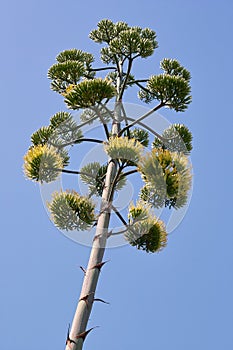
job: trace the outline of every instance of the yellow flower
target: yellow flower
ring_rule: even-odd
[[[69,86],[67,87],[65,92],[61,94],[64,96],[65,96],[73,90],[73,88],[77,85],[73,84],[69,84],[71,85],[67,85]]]

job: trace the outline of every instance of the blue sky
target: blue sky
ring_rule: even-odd
[[[79,265],[86,265],[90,250],[67,239],[52,225],[43,206],[38,185],[25,180],[22,171],[22,158],[28,148],[31,134],[42,125],[46,125],[51,115],[64,108],[62,98],[50,90],[47,71],[60,51],[74,47],[98,54],[99,46],[88,40],[88,34],[102,18],[109,18],[114,21],[124,20],[133,26],[150,27],[157,32],[159,48],[154,56],[140,65],[140,73],[149,75],[158,70],[159,61],[164,57],[176,58],[191,71],[193,100],[188,110],[182,115],[163,111],[171,123],[183,122],[192,130],[194,138],[192,157],[194,173],[194,191],[188,211],[180,226],[169,237],[168,247],[160,254],[150,255],[128,246],[107,250],[105,257],[111,260],[102,271],[96,295],[109,301],[110,305],[95,304],[89,326],[98,325],[102,326],[88,335],[84,349],[116,350],[133,348],[137,350],[142,348],[166,350],[229,349],[233,347],[232,327],[233,323],[233,279],[232,270],[233,262],[232,197],[232,123],[233,108],[232,101],[233,83],[232,64],[233,60],[232,23],[233,6],[231,1],[189,1],[179,0],[135,2],[131,0],[114,2],[100,1],[91,3],[71,0],[63,1],[5,1],[1,7],[1,95],[2,99],[1,114],[1,207],[2,221],[0,255],[1,286],[0,291],[0,341],[6,350],[20,349],[29,350],[64,349],[67,325],[72,319],[83,277]],[[137,103],[136,97],[130,95],[130,102]]]

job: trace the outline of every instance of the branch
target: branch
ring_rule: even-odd
[[[70,145],[77,144],[83,142],[88,142],[103,143],[104,141],[102,140],[90,138],[82,138],[72,141],[66,143],[58,146],[56,144],[52,143],[50,144],[53,146],[58,148],[62,148]]]
[[[98,112],[100,111],[96,108],[94,109],[102,123],[104,128],[107,139],[109,139],[109,131],[107,125],[104,120],[102,116],[101,117],[101,113]]]
[[[53,170],[59,171],[63,173],[71,174],[80,175],[84,175],[95,179],[96,177],[92,175],[89,173],[84,172],[80,171],[71,170],[65,169],[55,168],[50,169]]]
[[[128,225],[124,218],[123,217],[120,213],[116,208],[114,205],[111,205],[112,208],[115,213],[125,226],[128,227]]]
[[[133,58],[133,59],[137,59],[135,58],[140,57],[140,53],[136,54]]]
[[[79,129],[84,126],[97,119],[98,117],[99,116],[95,116],[90,119],[84,122],[75,128],[77,129],[75,130]]]
[[[89,71],[96,71],[111,70],[116,70],[117,68],[118,67],[111,66],[109,67],[95,68],[90,68]]]
[[[128,231],[127,227],[126,229],[120,231],[114,232],[113,231],[109,237],[112,236],[119,235],[124,233]]]
[[[122,129],[118,134],[118,137],[122,135],[124,132],[125,131],[133,126],[147,117],[164,106],[164,103],[161,102],[160,104],[154,107],[154,108],[147,112],[143,115],[127,126]]]
[[[145,124],[141,122],[138,122],[139,125],[146,129],[160,139],[161,141],[166,142],[167,139],[163,137],[158,133]],[[130,118],[132,117],[127,117],[128,120],[133,121],[136,119]]]
[[[119,232],[113,234],[120,234],[125,232],[130,228],[131,231],[136,234],[136,232],[130,227],[134,225],[131,225],[127,224],[127,222],[125,220],[115,207],[112,204],[112,208],[115,213],[125,226],[126,228],[126,230],[123,230]]]
[[[151,93],[149,89],[146,88],[137,81],[134,83],[143,90],[148,93]]]
[[[109,114],[112,119],[113,119],[112,113],[114,113],[106,106],[109,101],[109,100],[108,98],[104,104],[101,102],[99,103],[102,108],[105,109],[107,114]]]
[[[125,125],[128,126],[128,122],[127,117],[123,104],[121,104],[121,107],[123,115],[125,121]],[[129,129],[126,130],[127,134],[127,136],[130,140],[130,133]]]
[[[123,174],[119,177],[119,180],[122,178],[127,176],[131,174],[137,173],[139,171],[136,169],[129,171],[125,173],[121,173]]]
[[[133,59],[129,58],[128,66],[126,75],[124,81],[123,85],[120,92],[119,99],[120,100],[121,100],[126,86],[127,82],[132,66],[132,60]]]
[[[75,143],[79,143],[81,139],[81,142],[89,142],[102,143],[105,141],[97,139],[89,138],[82,138],[77,140],[76,139]]]
[[[143,82],[148,82],[148,79],[139,79],[137,80],[131,81],[128,83],[129,85]]]
[[[109,199],[111,199],[114,192],[115,188],[116,185],[120,175],[124,167],[124,165],[120,165],[122,166],[119,166],[117,173],[115,176],[115,177],[111,185],[110,194]]]
[[[93,121],[97,119],[98,117],[99,116],[95,116],[90,119],[84,122],[76,127],[75,127],[74,131],[79,129]]]

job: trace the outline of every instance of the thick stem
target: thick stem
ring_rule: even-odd
[[[110,218],[110,209],[113,196],[112,187],[114,179],[116,175],[117,165],[114,161],[110,161],[108,167],[106,176],[105,185],[102,196],[101,213],[98,219],[95,237],[94,236],[93,244],[86,272],[84,278],[83,284],[79,300],[72,324],[70,335],[70,339],[74,340],[76,343],[67,344],[66,350],[81,350],[83,345],[83,338],[76,338],[80,333],[85,332],[91,311],[95,293],[100,271],[98,264],[102,262],[108,235],[108,229]],[[115,123],[112,128],[115,129]],[[114,130],[116,134],[119,131]]]
[[[100,272],[100,265],[103,259],[106,243],[108,236],[108,230],[111,212],[111,204],[114,194],[113,184],[117,173],[117,163],[110,159],[108,165],[105,182],[105,186],[103,190],[100,214],[97,222],[96,233],[94,238],[89,260],[85,275],[84,276],[83,284],[79,300],[73,320],[69,338],[75,342],[69,340],[67,341],[66,350],[82,350],[84,339],[86,338],[79,335],[86,331],[87,324],[91,313],[95,293]],[[120,130],[120,113],[119,102],[116,101],[113,124],[112,125],[112,134],[117,135]],[[118,80],[119,85],[121,81],[121,76]],[[120,77],[120,72],[118,72],[118,73]]]
[[[77,306],[72,325],[70,334],[70,338],[76,342],[76,344],[72,343],[68,346],[67,344],[66,350],[81,350],[83,345],[83,338],[75,339],[79,334],[85,331],[89,318],[91,312],[92,306],[100,271],[98,264],[102,262],[108,234],[108,229],[110,218],[110,214],[109,203],[111,203],[110,193],[116,172],[116,166],[115,162],[110,162],[108,166],[105,185],[102,197],[101,213],[98,220],[97,226],[89,261],[85,275],[79,301]]]

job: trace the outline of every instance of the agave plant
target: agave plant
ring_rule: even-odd
[[[165,223],[155,215],[155,208],[166,207],[166,210],[178,210],[186,204],[192,182],[192,171],[188,157],[192,147],[192,136],[187,127],[182,124],[174,124],[160,134],[155,130],[155,137],[150,148],[150,132],[143,120],[166,106],[176,112],[185,112],[191,101],[190,72],[176,60],[167,58],[161,61],[160,66],[162,73],[144,79],[138,78],[131,72],[136,59],[145,59],[152,55],[158,46],[155,31],[148,28],[131,27],[125,22],[114,23],[109,19],[99,21],[97,28],[92,31],[89,36],[91,40],[102,45],[100,56],[104,66],[96,68],[93,54],[75,49],[66,50],[58,54],[55,64],[48,70],[48,77],[51,81],[51,89],[58,93],[70,110],[80,112],[80,122],[77,122],[69,111],[59,112],[52,116],[47,126],[43,126],[32,135],[30,147],[24,158],[24,169],[26,177],[36,182],[50,182],[65,174],[76,174],[88,188],[88,194],[84,196],[75,189],[56,191],[48,204],[52,220],[59,229],[70,231],[87,231],[96,227],[96,231],[93,241],[89,262],[84,275],[83,286],[70,331],[66,340],[66,350],[81,350],[86,337],[91,329],[87,330],[87,325],[95,298],[95,293],[100,271],[104,264],[103,257],[107,241],[115,234],[121,234],[129,244],[148,253],[161,252],[169,242]],[[80,169],[68,169],[70,155],[69,150],[72,145],[78,148],[85,142],[95,142],[102,146],[108,161],[103,163],[98,159],[85,165]],[[138,198],[135,205],[129,197],[128,216],[114,205],[115,194],[123,189],[128,177],[136,173],[144,183],[138,194]],[[124,108],[124,94],[126,89],[137,89],[139,99],[150,106],[149,111],[136,118],[130,118]],[[96,120],[99,122],[105,136],[101,139],[93,139],[85,137],[84,126]],[[112,216],[117,218],[124,227],[123,231],[109,230]],[[113,109],[109,105],[110,100],[114,100]],[[96,198],[100,198],[100,205],[96,205]]]

